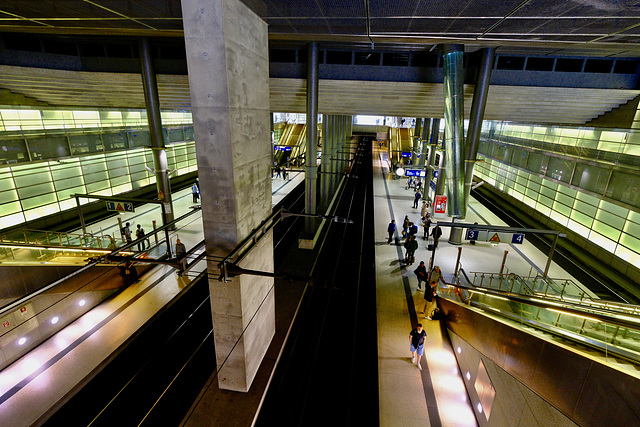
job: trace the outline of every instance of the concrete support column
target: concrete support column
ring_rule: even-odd
[[[162,204],[163,219],[163,225],[174,220],[167,158],[163,134],[156,77],[153,65],[153,60],[150,49],[148,38],[145,37],[139,40],[139,46],[142,74],[143,85],[147,115],[156,179],[158,198],[166,203]],[[169,248],[168,252],[172,252]]]
[[[444,78],[445,116],[445,137],[447,188],[447,214],[452,217],[457,218],[464,216],[463,211],[465,205],[464,176],[464,128],[463,124],[464,114],[464,108],[463,103],[464,99],[463,86],[464,75],[463,64],[463,45],[443,45],[444,64],[443,68]],[[443,178],[439,176],[439,181]]]
[[[482,125],[486,104],[491,76],[495,55],[495,47],[490,47],[482,49],[482,58],[475,85],[467,135],[465,173],[465,204],[462,218],[466,217],[466,215],[473,177],[473,172],[477,156]]]
[[[270,137],[268,35],[267,24],[239,0],[181,0],[193,120],[202,200],[202,213],[207,257],[219,388],[244,392],[248,391],[275,332],[275,309],[272,278],[241,274],[226,282],[217,281],[219,275],[218,260],[227,255],[271,213],[271,150]],[[273,236],[269,232],[238,263],[239,267],[273,273]]]
[[[318,50],[317,42],[310,42],[308,48],[307,75],[307,84],[306,125],[307,129],[306,138],[305,173],[306,188],[305,195],[305,212],[308,214],[316,214],[316,205],[317,153],[317,127],[318,105],[318,73],[319,69]],[[315,230],[315,218],[305,217],[305,234],[312,234]]]

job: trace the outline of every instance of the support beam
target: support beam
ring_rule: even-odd
[[[170,186],[168,164],[164,141],[160,110],[157,82],[148,38],[144,37],[139,42],[140,55],[142,71],[142,76],[151,146],[153,153],[154,165],[158,198],[165,202],[162,216],[164,225],[174,220],[171,191]]]
[[[477,156],[482,125],[488,94],[491,76],[495,55],[495,47],[483,48],[481,62],[475,84],[474,93],[470,115],[466,146],[465,177],[465,204],[462,218],[465,218],[468,206],[468,201],[470,194],[474,168]]]
[[[316,214],[316,206],[317,154],[317,127],[318,105],[318,76],[319,70],[318,47],[316,42],[311,42],[308,46],[307,77],[307,88],[306,123],[307,131],[306,136],[305,177],[306,182],[305,203],[305,212],[308,214]],[[311,235],[315,230],[315,222],[314,218],[305,218],[305,234]]]

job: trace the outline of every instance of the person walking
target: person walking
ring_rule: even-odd
[[[432,229],[431,235],[434,239],[434,248],[437,248],[439,240],[442,234],[442,230],[440,226],[436,224],[436,225],[433,230]]]
[[[431,271],[429,278],[429,286],[426,286],[424,295],[425,303],[424,309],[425,319],[432,320],[431,315],[432,311],[435,309],[434,305],[438,282],[442,280],[443,282],[442,274],[439,266],[435,266]]]
[[[388,226],[387,233],[388,231],[388,239],[387,243],[389,244],[392,242],[393,238],[393,236],[396,230],[396,226],[395,221],[396,220],[392,219]]]
[[[143,251],[145,248],[145,240],[143,239],[145,235],[144,229],[142,228],[140,224],[138,224],[137,227],[136,234],[136,238],[137,240],[142,239],[138,244],[138,251]]]
[[[416,191],[415,196],[414,194],[414,199],[413,208],[417,209],[418,208],[418,204],[422,196],[420,192],[421,191]]]
[[[423,282],[427,283],[428,277],[424,261],[421,261],[419,265],[414,271],[417,277],[418,283],[418,290],[421,290],[421,283]]]
[[[186,249],[185,245],[178,239],[176,240],[175,250],[175,254],[179,264],[179,271],[183,271],[186,267]]]
[[[418,356],[417,361],[417,365],[420,370],[422,370],[420,360],[424,352],[424,344],[426,337],[426,333],[423,329],[421,323],[418,323],[416,328],[411,331],[409,339],[410,344],[411,358],[411,363],[414,363],[416,360],[416,352]]]
[[[129,222],[127,222],[125,226],[122,230],[122,234],[125,236],[126,242],[127,244],[132,243],[132,239],[131,235],[132,235]]]
[[[199,195],[199,189],[197,184],[195,182],[192,186],[192,189],[193,203],[198,203]]]

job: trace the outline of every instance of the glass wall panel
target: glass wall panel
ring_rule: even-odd
[[[168,142],[174,142],[185,141],[184,136],[183,129],[181,128],[172,128],[168,129]]]
[[[51,137],[33,138],[29,138],[29,150],[31,154],[32,160],[36,160],[66,157],[71,155],[67,137],[59,137],[49,136]]]
[[[607,183],[609,180],[610,170],[591,165],[576,163],[576,167],[571,184],[594,193],[603,194],[606,188]]]
[[[632,174],[613,170],[610,182],[606,192],[606,196],[624,203],[634,206],[640,206],[640,176]]]
[[[102,140],[99,134],[82,134],[80,135],[69,135],[69,143],[71,147],[71,151],[73,155],[77,155],[81,154],[90,153],[103,152],[103,147]]]
[[[111,151],[124,149],[129,147],[127,132],[122,131],[120,132],[106,133],[102,134],[102,138],[104,146],[104,151]]]
[[[613,241],[617,242],[620,237],[621,232],[620,230],[603,223],[599,221],[594,221],[592,227],[593,230]]]
[[[129,132],[129,137],[130,145],[132,148],[136,147],[140,147],[151,146],[150,136],[149,132],[144,130],[139,130],[141,131]]]
[[[546,171],[546,166],[548,159],[545,154],[532,152],[528,155],[527,168],[528,170],[534,173],[539,173],[544,174]]]
[[[566,183],[569,183],[575,162],[567,160],[553,157],[550,157],[548,163],[548,167],[546,175],[554,179],[559,180]]]
[[[28,154],[26,146],[25,141],[21,139],[15,139],[13,140],[4,140],[0,141],[0,163],[9,163],[24,162],[29,160]]]

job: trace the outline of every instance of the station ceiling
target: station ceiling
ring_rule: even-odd
[[[432,50],[438,43],[463,43],[467,52],[494,45],[499,53],[537,55],[640,58],[640,0],[303,0],[243,0],[269,24],[270,44],[301,44],[313,40],[324,44],[360,48],[368,46]],[[0,31],[7,33],[36,33],[109,37],[118,36],[183,37],[180,0],[3,0],[0,6]],[[493,86],[490,93],[487,118],[521,120],[520,114],[530,120],[569,123],[582,123],[637,96],[639,91],[622,90],[526,88],[515,86]],[[80,75],[58,80],[52,79],[38,89],[37,85],[16,81],[15,72],[6,69],[0,73],[0,88],[56,106],[67,101],[71,105],[91,104],[95,107],[110,107],[118,104],[115,91],[103,93],[101,82],[125,78],[122,88],[131,87],[141,94],[139,76],[126,74],[118,76]],[[385,105],[392,106],[379,114],[401,114],[398,108],[407,116],[437,114],[442,97],[437,85],[364,82],[349,85],[325,81],[326,94],[350,88],[354,101],[347,103],[353,111],[334,111],[330,100],[325,100],[326,107],[336,113],[371,113],[371,107],[377,104],[364,95],[373,88],[379,94],[392,97]],[[290,111],[283,108],[298,108],[301,103],[300,83],[272,78],[272,111]],[[190,108],[187,78],[166,75],[167,87],[160,92],[166,108]],[[69,88],[81,96],[56,96]],[[320,104],[324,103],[321,83]]]

